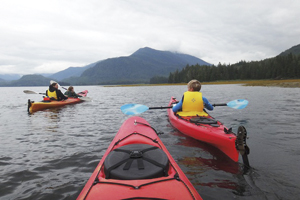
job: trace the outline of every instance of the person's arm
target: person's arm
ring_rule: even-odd
[[[83,96],[78,95],[75,91],[74,94],[73,94],[75,98],[78,98]]]
[[[182,98],[179,103],[178,103],[172,108],[173,112],[177,112],[182,109],[182,106],[183,98]]]
[[[59,90],[56,91],[57,93],[58,100],[59,99],[65,100],[69,98],[67,97]]]
[[[202,96],[203,102],[204,103],[204,107],[208,110],[213,110],[214,108],[206,98]]]

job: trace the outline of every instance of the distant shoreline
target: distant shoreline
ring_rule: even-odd
[[[300,79],[288,79],[284,80],[250,80],[242,81],[244,80],[232,81],[228,81],[210,82],[206,82],[202,83],[203,85],[214,84],[241,84],[244,86],[256,86],[275,87],[282,87],[295,88],[299,88],[300,86]]]
[[[295,88],[300,88],[300,79],[288,79],[286,80],[240,80],[226,81],[206,82],[201,82],[202,85],[207,85],[226,84],[241,84],[244,86],[256,86],[275,87]],[[173,83],[171,84],[168,83],[164,84],[142,84],[122,85],[107,85],[103,87],[124,87],[143,86],[164,86],[181,85],[185,85],[188,83]]]

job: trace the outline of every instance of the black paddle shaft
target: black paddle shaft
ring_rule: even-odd
[[[214,108],[216,106],[227,106],[227,104],[225,103],[221,103],[223,104],[213,104]]]
[[[162,107],[163,106],[159,107],[149,107],[149,109],[165,109],[172,108],[172,106]]]

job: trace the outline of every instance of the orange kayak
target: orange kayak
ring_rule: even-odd
[[[161,199],[183,200],[202,199],[196,190],[172,157],[158,136],[154,128],[152,128],[146,120],[140,117],[131,117],[125,121],[116,135],[93,173],[76,200],[114,199]]]
[[[53,101],[55,100],[50,101],[46,101],[36,102],[28,100],[28,112],[31,113],[42,110],[47,109],[61,107],[66,105],[79,103],[83,101],[79,98],[73,98],[69,97],[68,99],[61,101]],[[81,92],[80,91],[79,95],[84,97],[87,96],[88,91],[86,90]]]

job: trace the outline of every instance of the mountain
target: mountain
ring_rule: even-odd
[[[21,75],[15,74],[0,74],[0,79],[6,80],[7,81],[16,80],[20,79]]]
[[[280,54],[279,55],[279,56],[286,55],[290,54],[291,53],[295,55],[300,55],[300,44],[295,46],[294,46],[289,49],[285,51]]]
[[[66,86],[71,84],[74,85],[102,84],[146,83],[149,83],[150,78],[154,82],[165,82],[172,71],[173,74],[177,69],[179,72],[188,65],[196,65],[202,68],[204,65],[211,66],[210,64],[198,58],[186,54],[176,53],[168,51],[159,51],[146,47],[138,50],[131,55],[126,57],[122,57],[112,58],[101,61],[99,61],[83,67],[72,68],[72,67],[57,73],[56,76],[45,77],[41,75],[33,74],[35,75],[25,75],[17,80],[9,81],[7,77],[14,76],[20,76],[18,75],[0,75],[0,86],[49,86],[51,78],[53,80],[59,81],[60,85]],[[263,72],[266,74],[270,74],[274,68],[274,64],[278,63],[279,68],[276,73],[283,73],[280,62],[282,62],[280,55],[273,58],[267,59],[263,61],[271,65],[271,69]],[[299,57],[300,53],[300,45],[297,45],[279,54],[285,56],[291,53],[299,56],[290,57],[291,59],[295,59]],[[298,64],[292,69],[287,72],[293,76],[286,76],[289,77],[295,77],[298,72]],[[62,80],[58,80],[59,75],[64,72],[67,77]],[[252,65],[260,65],[258,61],[249,63]],[[245,70],[243,75],[251,74]],[[282,75],[275,75],[279,77],[286,77]],[[230,65],[232,66],[239,65],[239,63]],[[214,69],[219,67],[213,67]]]
[[[187,82],[192,79],[196,79],[200,80],[204,82],[219,81],[243,80],[272,80],[295,79],[300,79],[300,45],[297,45],[283,52],[277,56],[259,61],[253,61],[247,62],[245,61],[241,61],[237,63],[228,65],[219,63],[219,66],[191,66],[187,67],[180,71],[176,71],[170,74],[168,78],[168,83],[178,83]],[[285,81],[281,84],[276,86],[289,87],[298,87],[297,81],[295,84],[290,84],[289,81]],[[259,81],[252,85],[260,85]]]
[[[51,75],[52,76],[47,76],[47,77],[58,80],[59,81],[72,77],[80,77],[83,72],[87,69],[95,66],[99,61],[85,66],[83,67],[70,67],[64,70]]]
[[[69,68],[51,75],[47,74],[43,74],[44,76],[36,74],[34,75],[25,75],[17,80],[11,81],[0,81],[0,86],[48,86],[51,79],[58,81],[62,85],[76,85],[113,84],[136,83],[149,83],[150,79],[154,77],[166,78],[170,73],[176,70],[180,70],[187,65],[192,65],[196,64],[203,65],[210,65],[210,64],[200,59],[190,55],[165,51],[159,51],[146,47],[138,50],[128,57],[121,57],[111,58],[93,63],[82,67],[69,67]]]
[[[53,73],[37,73],[34,75],[41,75],[45,77],[49,77],[53,75]]]
[[[21,79],[15,80],[8,82],[7,81],[3,82],[0,81],[0,86],[49,86],[50,84],[50,78],[47,78],[41,75],[33,74],[31,75],[25,75],[20,78]],[[70,85],[69,83],[63,82],[58,82],[62,85]],[[55,81],[57,81],[56,79]]]
[[[190,55],[178,53],[174,53],[169,51],[160,51],[146,47],[138,50],[131,55],[127,57],[120,57],[107,59],[97,63],[96,65],[84,71],[81,76],[77,79],[65,79],[64,81],[70,82],[72,85],[79,84],[104,84],[139,83],[149,83],[150,79],[155,76],[163,76],[167,77],[169,73],[176,70],[180,70],[187,65],[193,65],[197,64],[202,65],[210,65],[210,64],[196,57]]]
[[[50,84],[50,78],[47,78],[41,75],[37,75],[35,74],[33,75],[26,75],[22,76],[19,80],[12,81],[11,84],[13,86],[49,86]]]

